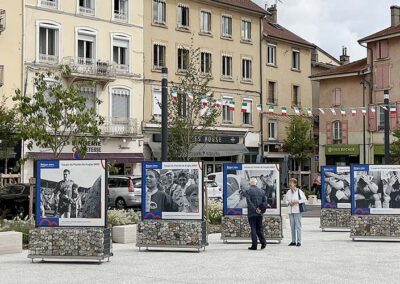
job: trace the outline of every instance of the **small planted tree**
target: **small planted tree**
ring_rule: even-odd
[[[100,132],[99,126],[104,123],[104,118],[98,115],[94,108],[88,108],[86,104],[87,100],[84,96],[80,95],[78,86],[70,86],[64,87],[61,83],[58,77],[51,73],[36,73],[33,84],[35,91],[31,96],[26,96],[18,89],[13,99],[16,103],[16,109],[19,115],[19,121],[17,129],[22,139],[26,141],[28,149],[31,150],[34,144],[41,148],[48,148],[52,150],[54,158],[58,158],[67,143],[71,143],[73,148],[79,155],[84,156],[87,151],[87,146],[90,139],[94,140],[98,139]],[[98,104],[102,103],[96,98],[94,103]]]
[[[397,139],[395,141],[391,143],[390,148],[390,154],[391,162],[395,164],[399,164],[400,162],[400,128],[398,128],[393,132],[393,136]]]
[[[210,71],[211,63],[209,67],[204,60],[202,63],[199,49],[190,48],[189,53],[189,59],[186,63],[186,68],[179,82],[173,86],[168,105],[168,123],[169,131],[168,144],[169,148],[168,153],[168,159],[171,161],[187,161],[191,160],[191,152],[195,146],[200,144],[196,137],[209,133],[215,125],[216,121],[220,114],[220,105],[214,97],[208,85],[211,78]]]
[[[300,116],[292,116],[291,119],[290,125],[286,127],[287,131],[287,136],[284,142],[284,146],[290,154],[291,158],[295,160],[298,166],[298,171],[299,175],[298,179],[298,183],[301,187],[301,170],[303,161],[311,158],[315,146],[315,142],[311,134],[312,125],[310,120],[307,119]]]
[[[14,152],[15,147],[19,140],[16,127],[17,127],[17,114],[15,108],[7,108],[5,104],[6,100],[4,98],[0,103],[0,160],[4,160],[4,173],[7,174],[8,162],[12,156]]]

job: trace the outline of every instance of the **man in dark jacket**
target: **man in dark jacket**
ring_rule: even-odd
[[[247,249],[252,250],[257,250],[257,236],[260,241],[261,245],[261,249],[265,248],[267,243],[264,235],[263,222],[263,214],[261,209],[266,208],[267,204],[266,197],[264,191],[257,187],[257,180],[254,176],[250,180],[250,186],[248,190],[244,192],[248,206],[248,219],[251,229],[252,246]]]

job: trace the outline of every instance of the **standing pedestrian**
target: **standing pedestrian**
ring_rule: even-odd
[[[301,246],[301,230],[302,226],[301,223],[302,213],[300,212],[299,203],[306,203],[306,198],[304,192],[297,187],[297,181],[294,177],[289,180],[289,189],[286,195],[286,199],[288,206],[288,210],[290,222],[292,240],[289,246]]]
[[[253,176],[250,180],[250,187],[245,191],[242,192],[246,197],[248,208],[248,220],[251,228],[251,232],[252,246],[247,249],[252,250],[257,250],[257,236],[261,244],[261,249],[265,249],[267,243],[264,235],[263,220],[263,214],[267,206],[267,202],[265,192],[256,186],[257,184],[257,179]]]

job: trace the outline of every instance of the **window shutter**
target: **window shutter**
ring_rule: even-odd
[[[381,58],[387,58],[389,56],[388,51],[388,40],[381,40],[380,43],[380,52]]]
[[[376,88],[379,89],[383,89],[383,74],[382,65],[380,64],[376,66]]]
[[[342,89],[338,88],[336,90],[336,105],[341,105],[341,90]]]
[[[113,90],[112,97],[112,114],[113,118],[122,118],[127,119],[129,116],[129,94],[127,91],[118,89],[117,90]]]
[[[390,86],[389,80],[390,66],[389,64],[383,64],[382,66],[381,64],[382,80],[382,88],[384,89],[388,89]]]
[[[336,104],[336,89],[333,89],[332,92],[332,106],[335,106]]]
[[[374,46],[373,49],[373,56],[374,60],[378,59],[379,57],[379,41],[376,41]]]
[[[332,144],[332,123],[330,122],[326,122],[326,144]]]
[[[345,120],[341,122],[341,127],[342,127],[341,131],[342,137],[342,144],[348,144],[348,120]]]
[[[397,127],[397,112],[392,114],[392,112],[391,114],[389,110],[389,114],[390,130],[392,131],[396,129]],[[398,108],[398,105],[395,107]]]
[[[397,121],[397,125],[400,125],[400,102],[397,102],[396,105],[396,111]]]
[[[375,113],[371,111],[370,106],[371,108],[371,104],[368,108],[368,125],[369,131],[373,132],[377,131],[377,121],[376,112],[378,111],[377,109]]]

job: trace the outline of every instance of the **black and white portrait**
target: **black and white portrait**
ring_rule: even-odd
[[[145,169],[145,212],[161,212],[163,217],[174,219],[183,218],[196,215],[201,217],[202,203],[202,181],[201,170],[196,163],[189,163],[193,167],[182,167],[181,163],[171,163],[166,168],[156,169]],[[164,167],[169,163],[163,163]],[[176,166],[175,168],[171,164]]]
[[[324,198],[325,203],[332,204],[338,204],[342,203],[351,204],[351,199],[350,176],[350,168],[346,171],[342,172],[338,171],[336,172],[324,171]]]
[[[241,170],[229,169],[224,172],[225,176],[225,188],[224,193],[226,193],[226,208],[236,209],[241,208],[242,214],[247,214],[247,209],[246,192],[250,186],[250,178],[255,177],[257,180],[257,187],[264,191],[267,199],[267,209],[266,213],[274,214],[275,213],[279,213],[279,172],[276,165],[260,164],[241,164]]]
[[[104,219],[105,201],[105,176],[104,161],[59,161],[59,168],[44,168],[40,169],[40,186],[37,192],[40,196],[40,213],[41,218],[58,218],[61,225],[72,225],[76,219],[76,224],[82,223],[82,219]]]

